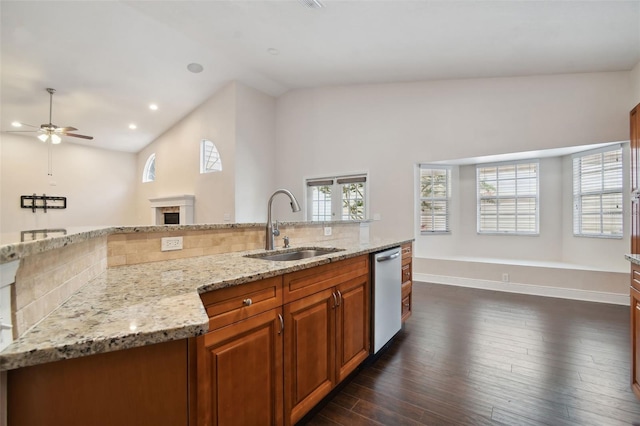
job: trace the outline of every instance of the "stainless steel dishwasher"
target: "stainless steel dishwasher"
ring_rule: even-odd
[[[372,320],[373,332],[372,346],[374,355],[401,329],[401,250],[399,246],[385,251],[372,254],[373,271],[372,288]]]

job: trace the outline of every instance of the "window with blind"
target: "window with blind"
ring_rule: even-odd
[[[366,183],[367,179],[366,175],[353,175],[336,177],[310,179],[306,181],[307,188],[307,214],[311,221],[354,220],[362,220],[366,219],[367,215],[366,207],[367,203]]]
[[[622,146],[615,146],[573,155],[573,191],[574,201],[573,218],[574,236],[597,237],[622,238],[623,234],[623,169]]]
[[[421,234],[447,233],[451,231],[449,222],[450,212],[451,184],[451,168],[446,166],[420,165],[420,228]]]
[[[200,145],[200,173],[209,173],[218,171],[222,171],[222,164],[219,152],[213,142],[206,139],[202,139]]]
[[[538,161],[527,161],[495,164],[491,165],[478,165],[476,169],[477,175],[477,228],[479,233],[537,235],[539,231],[538,191],[539,165]]]

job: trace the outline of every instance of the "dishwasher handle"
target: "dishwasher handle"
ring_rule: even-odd
[[[394,259],[400,256],[400,252],[399,251],[389,255],[376,258],[377,263],[378,262],[382,262]]]

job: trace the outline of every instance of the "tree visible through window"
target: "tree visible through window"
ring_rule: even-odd
[[[420,165],[420,231],[424,234],[450,232],[449,218],[450,212],[451,182],[451,167],[440,166]]]
[[[477,177],[477,192],[478,196],[477,209],[477,229],[479,233],[530,234],[538,234],[538,176],[539,162],[527,162],[505,163],[494,165],[480,165],[476,167]]]
[[[581,236],[622,238],[623,234],[623,167],[622,148],[617,144],[616,146],[574,155],[573,159],[574,235]]]
[[[155,179],[155,153],[152,153],[148,158],[145,164],[144,170],[143,173],[142,182],[153,182]]]
[[[313,221],[350,220],[362,220],[366,219],[366,176],[349,176],[329,178],[323,178],[307,180],[308,193],[307,195],[308,205],[307,207],[308,217]]]

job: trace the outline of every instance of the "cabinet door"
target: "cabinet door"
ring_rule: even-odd
[[[284,310],[285,334],[285,424],[290,425],[295,423],[324,397],[328,394],[335,384],[335,310],[337,297],[331,288],[285,305]]]
[[[336,291],[339,303],[337,311],[336,330],[337,382],[341,381],[347,376],[362,362],[368,357],[370,349],[370,317],[369,313],[370,303],[369,294],[370,296],[368,274],[337,286]]]
[[[631,289],[631,334],[632,356],[632,389],[637,397],[640,398],[640,292],[632,288]]]
[[[281,316],[282,309],[277,308],[208,333],[198,338],[198,388],[197,405],[199,426],[228,425],[280,425],[283,420],[283,365],[282,361],[283,351]]]

